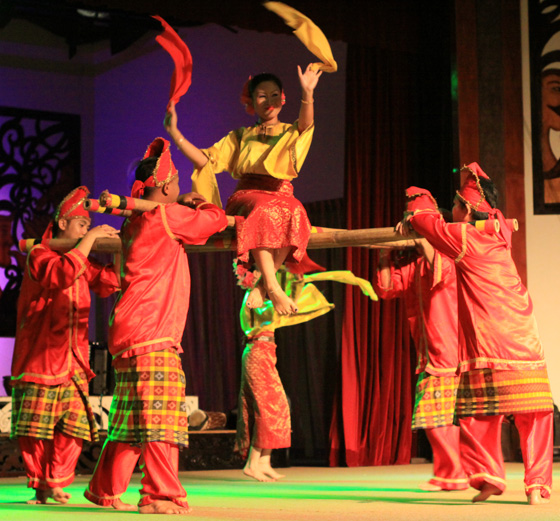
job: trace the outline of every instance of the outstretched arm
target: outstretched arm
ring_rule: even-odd
[[[93,228],[88,231],[80,241],[75,248],[81,252],[84,256],[88,256],[94,243],[97,238],[118,238],[119,231],[109,225],[104,224]]]
[[[322,71],[316,71],[312,70],[312,64],[309,64],[304,73],[298,64],[298,74],[302,91],[301,105],[299,114],[298,125],[299,132],[302,132],[312,125],[314,120],[314,100],[313,96],[315,88],[322,73]]]
[[[184,137],[177,126],[178,119],[174,103],[172,102],[166,115],[164,121],[164,126],[169,135],[179,149],[193,164],[195,168],[200,169],[207,163],[208,159],[206,155],[199,149]]]

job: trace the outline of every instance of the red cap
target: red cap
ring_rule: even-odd
[[[428,190],[412,186],[411,186],[406,189],[406,196],[407,202],[406,211],[411,212],[419,210],[438,210],[437,202]]]
[[[492,208],[486,199],[478,179],[483,178],[490,180],[489,176],[484,172],[476,162],[473,162],[468,165],[464,165],[461,169],[461,171],[465,170],[470,171],[468,175],[460,189],[456,193],[460,200],[474,211],[487,212],[491,212]]]
[[[468,165],[464,165],[460,171],[467,170],[469,173],[460,189],[456,193],[458,198],[473,211],[485,212],[489,214],[489,218],[498,220],[500,224],[500,230],[498,233],[506,243],[508,248],[511,248],[513,227],[507,221],[500,210],[491,206],[487,201],[479,181],[480,178],[490,180],[489,176],[485,173],[477,163],[473,162]]]
[[[163,138],[157,137],[148,147],[143,158],[144,159],[151,157],[158,157],[157,163],[151,176],[143,182],[138,180],[134,182],[131,193],[132,197],[138,198],[142,196],[145,187],[160,187],[170,182],[174,177],[179,174],[171,158],[170,142]]]
[[[86,186],[79,186],[68,194],[57,207],[52,220],[49,224],[42,238],[44,240],[52,239],[52,234],[53,224],[61,219],[74,219],[82,217],[90,218],[90,215],[88,211],[84,209],[83,202],[87,199],[90,192]]]

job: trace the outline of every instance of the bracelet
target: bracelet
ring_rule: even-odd
[[[304,104],[312,104],[314,101],[314,99],[312,99],[309,101],[307,101],[303,99],[301,99],[301,103]]]

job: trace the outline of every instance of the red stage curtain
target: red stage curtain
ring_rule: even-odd
[[[404,309],[398,301],[374,303],[348,288],[346,292],[343,327],[340,388],[336,398],[331,426],[330,465],[384,465],[409,463],[412,435],[410,426],[414,391],[413,348],[403,314]],[[414,71],[417,58],[401,52],[349,46],[347,66],[346,139],[346,192],[348,229],[390,226],[402,218],[405,188],[408,184],[408,174],[413,168],[414,147],[413,120],[415,95],[411,95],[411,84],[422,80]],[[347,268],[360,277],[374,281],[378,256],[375,251],[364,248],[348,248],[347,253]]]

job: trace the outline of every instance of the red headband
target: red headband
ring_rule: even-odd
[[[68,194],[57,207],[52,219],[43,235],[42,239],[47,240],[52,239],[52,232],[54,223],[56,223],[61,219],[67,219],[67,220],[79,218],[81,217],[90,218],[89,212],[83,208],[83,203],[87,198],[90,192],[86,186],[79,186]]]
[[[170,146],[170,142],[163,138],[157,137],[148,147],[143,158],[144,159],[151,157],[158,157],[158,159],[152,175],[144,182],[137,180],[134,183],[131,192],[132,197],[138,198],[143,195],[145,187],[160,187],[170,182],[174,177],[179,174],[171,158]]]

